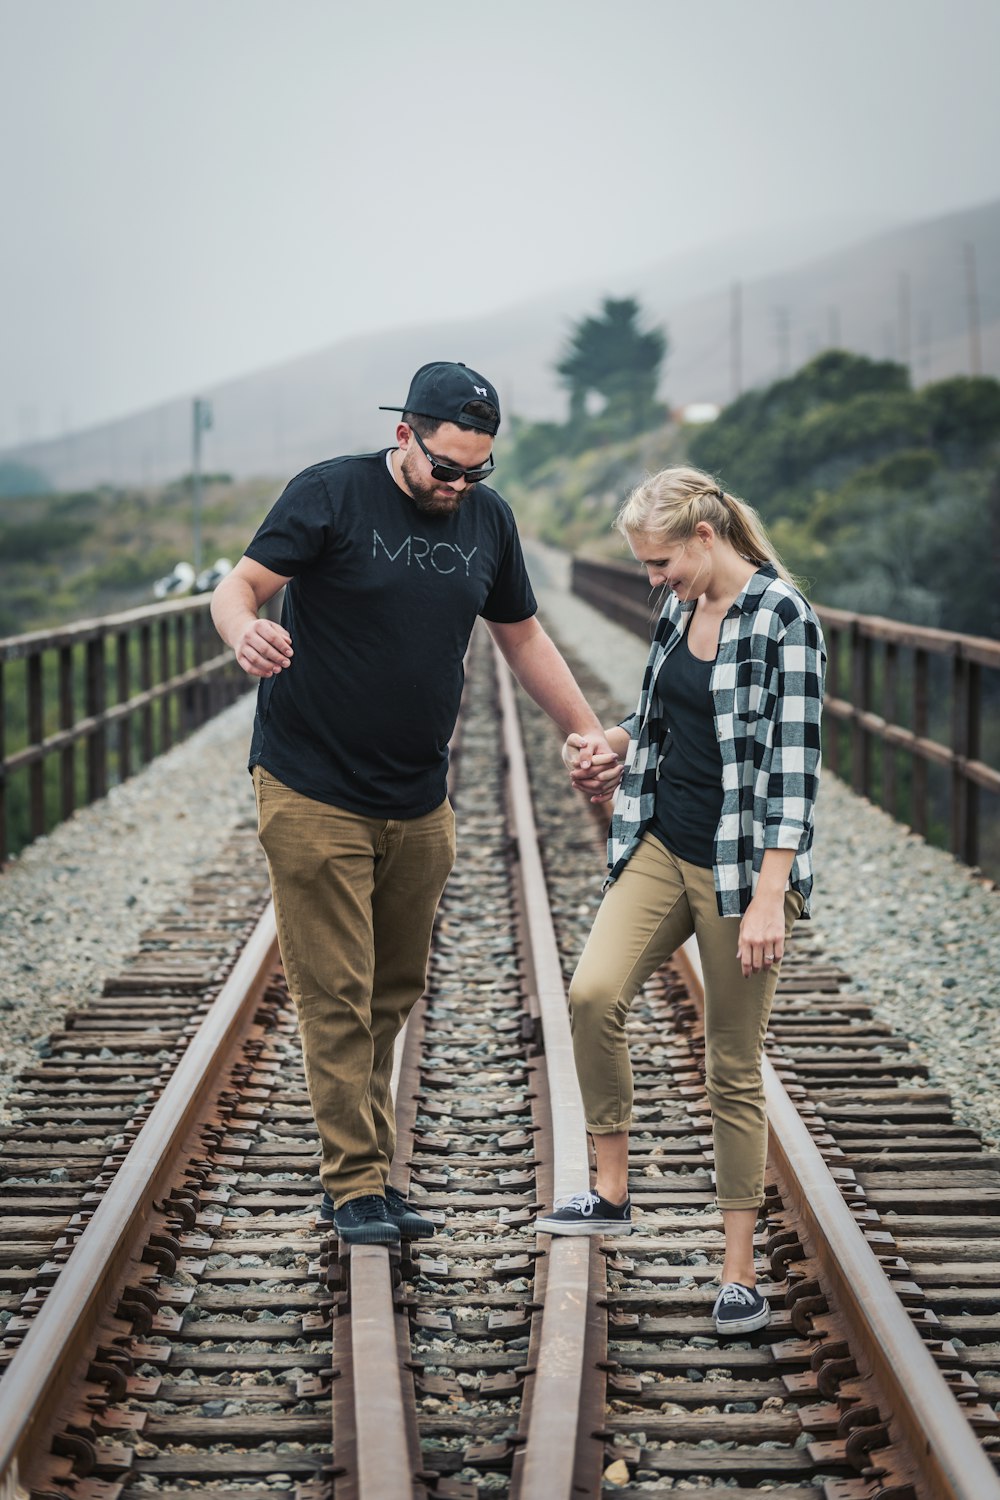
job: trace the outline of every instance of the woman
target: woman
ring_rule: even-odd
[[[631,1001],[646,979],[694,933],[704,970],[707,1093],[712,1107],[717,1197],[725,1228],[725,1257],[713,1315],[720,1334],[744,1334],[767,1324],[771,1309],[756,1288],[752,1238],[762,1197],[767,1133],[760,1066],[764,1037],[787,936],[796,917],[808,914],[825,656],[820,624],[778,559],[754,511],[696,468],[674,467],[655,475],[632,492],[615,521],[654,586],[669,589],[653,640],[636,712],[606,737],[624,767],[612,817],[607,890],[570,989],[574,1051],[597,1167],[595,1187],[535,1221],[538,1232],[558,1234],[628,1234],[631,1228],[627,1173],[633,1083],[624,1027]],[[598,800],[608,797],[621,769],[579,736],[569,736],[562,753],[575,784]]]

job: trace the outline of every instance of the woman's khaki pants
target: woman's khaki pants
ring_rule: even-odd
[[[424,987],[434,915],[455,856],[455,819],[447,800],[427,816],[402,820],[365,817],[301,796],[258,765],[253,773],[258,809],[258,834],[267,857],[283,967],[297,1009],[310,1098],[322,1146],[321,1183],[338,1206],[358,1196],[383,1193],[395,1146],[395,1123],[390,1089],[395,1038]]]
[[[631,1122],[633,1080],[626,1035],[626,1020],[632,1000],[642,984],[694,933],[704,972],[707,1094],[712,1108],[717,1197],[720,1209],[754,1209],[762,1203],[767,1130],[761,1073],[763,1043],[778,976],[779,964],[744,979],[736,953],[740,919],[718,915],[712,870],[695,866],[671,854],[652,835],[646,835],[614,884],[606,892],[571,985],[570,998],[574,1051],[589,1132],[595,1135],[627,1131]],[[789,890],[785,897],[786,938],[802,908],[801,896]]]

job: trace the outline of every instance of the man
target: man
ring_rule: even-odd
[[[389,1244],[435,1231],[387,1182],[396,1140],[390,1089],[394,1040],[423,989],[435,911],[454,858],[454,817],[446,796],[448,744],[458,714],[465,654],[476,617],[482,615],[519,681],[566,735],[574,731],[591,753],[611,755],[601,726],[539,622],[513,516],[503,498],[482,483],[493,473],[492,443],[500,422],[498,395],[488,380],[460,363],[436,362],[417,370],[401,410],[394,449],[318,463],[291,480],[238,563],[212,596],[213,620],[245,671],[261,679],[250,755],[262,845],[267,855],[285,976],[298,1011],[308,1086],[322,1146],[320,1218],[348,1242]],[[281,624],[258,618],[258,610],[286,584]]]

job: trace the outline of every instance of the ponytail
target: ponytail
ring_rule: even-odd
[[[674,466],[649,477],[633,490],[622,505],[615,520],[615,526],[624,537],[640,532],[650,533],[665,540],[685,542],[692,536],[698,523],[704,521],[729,542],[740,556],[756,566],[771,565],[782,579],[794,587],[799,587],[783,564],[755,510],[743,500],[725,492],[712,476],[692,467]]]

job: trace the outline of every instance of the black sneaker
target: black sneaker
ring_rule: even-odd
[[[399,1228],[389,1217],[383,1195],[369,1194],[354,1198],[334,1209],[333,1226],[342,1241],[349,1244],[398,1244],[400,1240]]]
[[[626,1235],[631,1233],[631,1206],[628,1197],[622,1205],[613,1204],[594,1192],[589,1191],[576,1194],[550,1212],[535,1219],[535,1233],[570,1235],[599,1234],[610,1235]]]
[[[430,1238],[436,1233],[436,1226],[432,1221],[419,1213],[397,1189],[387,1185],[385,1191],[386,1207],[389,1218],[396,1225],[402,1238],[409,1239]]]
[[[723,1284],[714,1304],[712,1314],[718,1334],[733,1335],[752,1332],[765,1326],[770,1322],[771,1312],[767,1300],[755,1289],[732,1281]]]
[[[332,1228],[334,1224],[335,1204],[329,1194],[324,1191],[319,1209],[317,1211],[314,1223],[316,1228]]]

